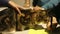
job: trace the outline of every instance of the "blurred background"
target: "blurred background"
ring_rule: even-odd
[[[25,0],[11,0],[22,6],[24,6]],[[30,0],[30,6],[32,6],[32,4],[33,0]]]

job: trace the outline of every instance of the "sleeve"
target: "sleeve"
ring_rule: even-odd
[[[56,6],[60,3],[60,0],[50,0],[49,2],[42,6],[43,8],[47,10],[48,9],[50,9]]]
[[[51,0],[38,0],[38,1],[37,5],[40,6],[42,6],[50,1]]]
[[[9,2],[9,0],[0,0],[1,5],[2,4],[5,4]]]

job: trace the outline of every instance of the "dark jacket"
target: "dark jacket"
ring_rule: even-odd
[[[11,0],[0,0],[0,7],[3,6],[7,6],[9,1]]]
[[[60,2],[60,0],[33,0],[33,6],[36,6],[37,5],[42,7],[46,9],[50,9],[56,7]]]

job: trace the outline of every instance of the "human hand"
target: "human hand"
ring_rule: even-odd
[[[37,6],[35,7],[33,7],[33,9],[36,13],[36,11],[46,10],[44,8]]]
[[[14,7],[15,11],[17,12],[19,16],[25,16],[25,15],[21,13],[21,11],[20,7]]]

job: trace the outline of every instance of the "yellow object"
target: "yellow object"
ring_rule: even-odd
[[[44,29],[40,30],[38,30],[30,29],[29,32],[29,34],[49,34],[46,32],[45,31]]]

